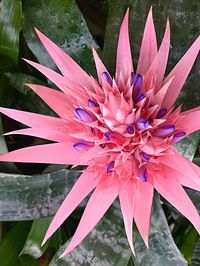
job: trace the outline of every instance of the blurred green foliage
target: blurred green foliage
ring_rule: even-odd
[[[162,206],[156,193],[152,214],[150,240],[150,250],[146,249],[135,228],[134,233],[137,257],[132,257],[124,232],[123,223],[119,209],[118,202],[110,209],[100,223],[86,239],[68,257],[58,261],[59,256],[71,237],[79,221],[85,202],[78,208],[46,244],[41,248],[42,239],[53,215],[81,172],[77,170],[71,170],[66,166],[0,163],[0,266],[66,266],[70,265],[121,266],[158,266],[162,265],[169,266],[200,265],[200,243],[196,232],[188,221],[179,214],[173,207],[163,200]],[[23,84],[28,82],[53,86],[46,78],[24,62],[22,58],[32,59],[51,68],[56,69],[55,65],[39,41],[34,31],[35,26],[58,44],[88,72],[95,75],[95,70],[91,52],[91,44],[95,46],[112,73],[115,65],[115,53],[120,24],[125,11],[130,6],[130,33],[135,65],[136,63],[146,16],[152,4],[155,17],[155,21],[159,42],[163,34],[166,17],[170,17],[172,31],[170,60],[167,71],[177,62],[200,32],[200,2],[191,0],[170,1],[148,0],[101,0],[76,1],[72,0],[1,0],[0,5],[0,105],[51,115],[55,115],[38,97]],[[179,98],[178,102],[183,103],[186,109],[200,105],[200,91],[199,87],[200,73],[200,57],[196,63],[185,87]],[[43,140],[31,137],[19,136],[6,137],[0,136],[0,153],[37,143],[42,143]],[[199,145],[200,135],[198,132],[178,143],[177,149],[188,158],[199,164]],[[23,126],[3,116],[0,121],[0,134]],[[200,192],[187,191],[200,212]]]

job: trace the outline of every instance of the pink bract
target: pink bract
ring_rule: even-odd
[[[58,118],[0,107],[0,112],[30,127],[8,133],[9,134],[22,134],[34,136],[50,140],[56,143],[27,147],[0,156],[0,161],[28,162],[83,165],[87,166],[69,193],[54,217],[44,239],[44,243],[50,237],[88,194],[93,191],[74,236],[62,256],[66,255],[78,245],[96,225],[117,197],[119,197],[127,237],[131,248],[134,254],[132,230],[134,221],[144,241],[148,247],[150,217],[154,188],[190,221],[200,234],[200,218],[198,212],[183,188],[185,186],[200,191],[200,168],[179,154],[172,145],[194,131],[200,129],[200,108],[195,108],[181,113],[181,107],[175,109],[174,103],[192,67],[200,49],[200,36],[193,44],[167,77],[164,76],[168,59],[170,43],[170,28],[168,20],[162,42],[158,50],[152,13],[150,9],[145,27],[137,69],[135,73],[133,68],[128,29],[128,21],[129,11],[127,11],[121,26],[117,50],[116,69],[115,77],[113,79],[93,48],[93,54],[98,76],[98,81],[83,70],[60,48],[36,29],[39,38],[61,72],[61,75],[37,63],[25,60],[52,81],[61,91],[54,90],[44,86],[32,84],[27,85],[46,102],[57,114]]]

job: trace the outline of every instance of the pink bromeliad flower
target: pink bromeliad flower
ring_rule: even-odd
[[[62,256],[66,255],[78,245],[96,225],[117,197],[119,197],[127,237],[131,248],[134,253],[132,231],[133,219],[147,247],[153,194],[154,188],[187,218],[188,218],[200,234],[200,218],[198,212],[182,187],[185,186],[200,191],[200,168],[179,154],[173,147],[174,143],[200,128],[200,108],[195,108],[181,113],[181,107],[175,109],[174,103],[190,71],[200,49],[200,36],[194,43],[168,76],[164,78],[167,63],[170,44],[170,29],[168,20],[163,40],[158,50],[151,9],[145,26],[137,68],[134,72],[130,47],[128,29],[128,10],[121,25],[117,50],[116,73],[113,79],[93,48],[93,53],[98,76],[98,81],[82,70],[72,59],[50,40],[37,30],[37,34],[48,52],[60,70],[62,75],[55,72],[42,65],[26,60],[30,64],[52,81],[61,91],[54,90],[44,86],[32,84],[27,85],[38,95],[58,114],[59,118],[4,108],[0,108],[0,112],[30,127],[8,133],[30,135],[50,140],[56,143],[27,147],[1,155],[0,161],[29,162],[79,165],[87,166],[67,196],[53,219],[45,237],[44,242],[50,237],[88,194],[93,191],[74,236]]]

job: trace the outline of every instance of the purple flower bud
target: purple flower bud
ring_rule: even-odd
[[[147,182],[148,178],[148,174],[146,168],[145,167],[141,167],[140,169],[139,167],[138,176],[139,177],[141,181],[146,182]]]
[[[158,128],[154,131],[154,135],[160,137],[165,137],[174,132],[175,128],[175,126],[173,125],[165,125],[167,126],[163,126],[159,128]]]
[[[105,72],[102,73],[102,75],[103,79],[107,81],[110,85],[111,87],[112,85],[112,79],[109,74],[109,73],[105,71]]]
[[[106,173],[111,173],[113,171],[114,165],[114,163],[116,162],[112,161],[108,164],[106,171]]]
[[[148,162],[150,160],[150,156],[146,153],[142,151],[140,154],[143,161],[144,162]]]
[[[109,132],[105,132],[104,135],[105,140],[110,140],[109,134],[110,136],[110,132],[108,131]]]
[[[91,107],[99,107],[99,104],[94,101],[93,102],[90,98],[88,101],[88,106]]]
[[[139,118],[137,122],[136,121],[136,126],[138,130],[142,130],[149,126],[149,124],[147,120],[143,118]]]
[[[127,128],[127,133],[132,134],[133,134],[135,130],[134,127],[135,126],[129,125]]]
[[[87,150],[92,147],[88,144],[83,142],[78,142],[73,144],[74,149],[79,150]]]
[[[142,87],[142,76],[140,74],[136,74],[132,73],[132,82],[133,88],[132,95],[134,99],[140,92]]]
[[[142,93],[139,93],[136,97],[135,95],[134,102],[137,103],[144,99],[145,97],[146,96]]]
[[[80,120],[87,123],[90,123],[94,121],[94,117],[87,111],[81,108],[75,108],[75,113],[76,115],[79,119]]]
[[[172,142],[176,142],[182,139],[186,136],[186,132],[182,131],[179,132],[174,134],[173,139],[172,137]]]
[[[167,112],[167,109],[163,108],[162,110],[161,108],[157,114],[156,118],[159,119],[165,116]]]

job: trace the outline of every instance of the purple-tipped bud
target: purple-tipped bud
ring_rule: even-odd
[[[84,121],[82,122],[90,123],[94,121],[94,118],[92,114],[91,114],[87,111],[81,108],[76,108],[75,111],[76,116],[80,119],[78,120]]]
[[[142,76],[140,74],[136,74],[132,73],[132,82],[133,88],[132,95],[134,99],[140,92],[142,87]]]
[[[138,176],[139,177],[141,181],[146,182],[147,182],[148,178],[148,174],[146,168],[145,167],[141,167],[140,169],[139,167]]]
[[[88,101],[88,106],[91,107],[99,107],[99,104],[94,101],[93,102],[90,98]]]
[[[109,74],[109,73],[105,71],[105,72],[102,73],[102,75],[103,79],[107,81],[110,85],[111,87],[112,85],[112,79]]]
[[[174,132],[175,128],[175,126],[173,125],[165,125],[167,126],[163,126],[159,128],[154,131],[154,135],[160,137],[165,137]]]
[[[110,140],[110,136],[109,138],[110,132],[108,132],[110,131],[104,133],[104,139],[106,140]]]
[[[161,108],[157,114],[156,118],[159,119],[165,116],[167,112],[167,109],[163,108],[162,110]]]
[[[142,130],[148,127],[149,126],[149,122],[145,119],[143,118],[139,118],[137,122],[136,121],[136,126],[138,130]]]
[[[116,162],[112,161],[108,164],[106,171],[106,173],[111,173],[113,171],[114,165],[114,163]]]
[[[132,134],[133,134],[135,130],[134,128],[135,127],[131,125],[127,127],[127,133]]]
[[[145,95],[143,93],[139,93],[134,99],[134,103],[138,103],[139,102],[145,98]]]
[[[173,139],[172,137],[172,142],[176,142],[182,139],[186,136],[186,132],[182,131],[179,132],[174,134]]]
[[[150,160],[150,156],[146,153],[142,151],[140,154],[143,162],[148,162]]]
[[[79,150],[80,150],[83,151],[81,150],[85,151],[91,148],[92,147],[88,144],[83,142],[78,142],[73,144],[74,149]]]

